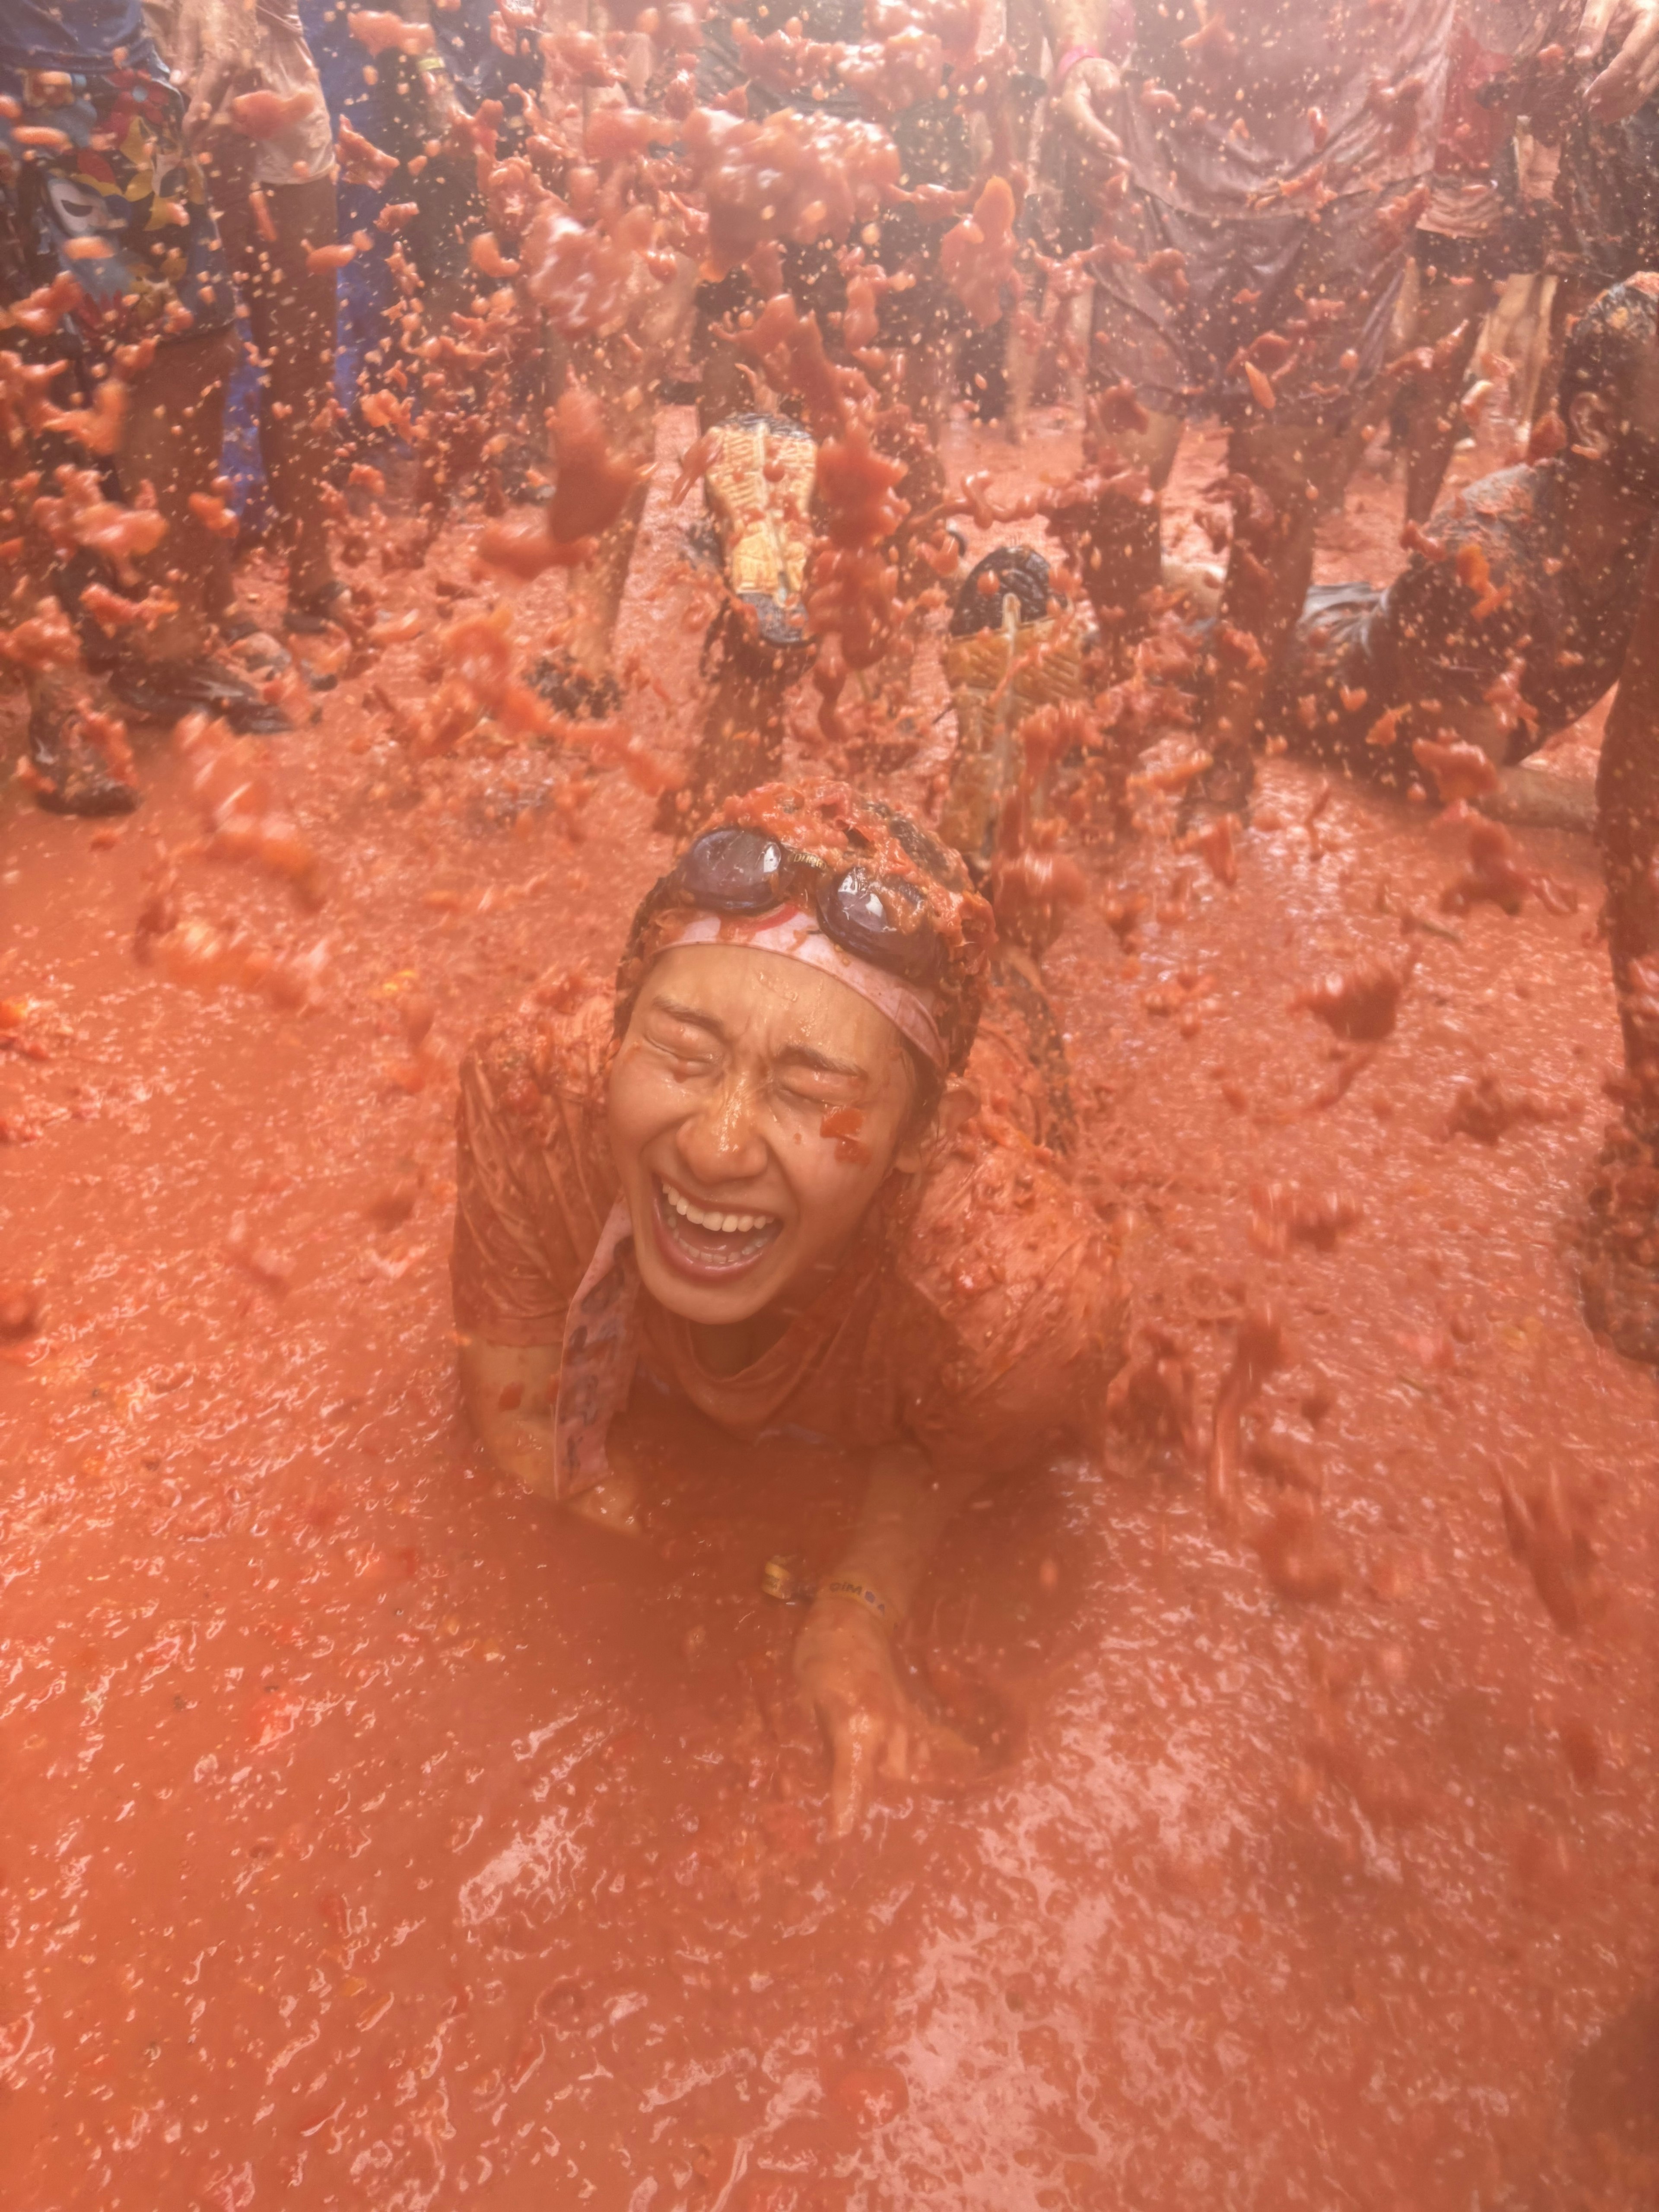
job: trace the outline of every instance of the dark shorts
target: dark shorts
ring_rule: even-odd
[[[79,300],[52,339],[58,348],[80,352],[152,336],[168,341],[230,326],[236,309],[230,276],[209,207],[202,169],[184,143],[182,95],[166,77],[138,68],[112,68],[103,74],[0,70],[0,91],[19,111],[14,120],[0,111],[0,297],[18,299],[66,274],[78,289]]]
[[[1490,292],[1500,278],[1508,273],[1508,240],[1502,231],[1474,236],[1459,236],[1419,228],[1412,234],[1412,256],[1426,279],[1471,283],[1471,306],[1486,307]]]
[[[1266,332],[1297,336],[1289,326],[1315,313],[1293,361],[1274,374],[1277,422],[1340,430],[1347,426],[1357,399],[1382,365],[1409,244],[1409,231],[1387,220],[1407,187],[1332,200],[1316,218],[1291,210],[1210,217],[1188,214],[1132,187],[1116,219],[1116,239],[1134,258],[1109,263],[1096,283],[1091,374],[1098,386],[1129,380],[1145,406],[1187,419],[1215,414],[1229,423],[1264,419],[1237,356]],[[1148,277],[1144,264],[1170,249],[1184,257],[1185,299],[1174,279]],[[1341,359],[1352,351],[1358,366],[1345,370]]]

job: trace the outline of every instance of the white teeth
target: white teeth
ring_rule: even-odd
[[[699,1206],[659,1177],[664,1195],[672,1209],[691,1224],[723,1234],[746,1233],[772,1226],[774,1217],[762,1213],[720,1212]]]

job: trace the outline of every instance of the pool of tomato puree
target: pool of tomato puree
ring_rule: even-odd
[[[904,1640],[916,1692],[978,1733],[985,1771],[955,1796],[888,1787],[861,1834],[828,1839],[823,1754],[788,1686],[793,1613],[758,1592],[769,1554],[828,1561],[855,1496],[849,1468],[803,1439],[738,1448],[665,1406],[652,1413],[657,1497],[642,1544],[571,1526],[489,1473],[458,1407],[446,1279],[454,1065],[469,1036],[551,966],[610,967],[631,903],[668,856],[632,783],[521,747],[411,763],[363,679],[349,679],[271,759],[324,873],[319,913],[241,865],[177,860],[203,912],[328,957],[311,1012],[190,989],[131,954],[149,872],[199,833],[179,762],[150,743],[145,809],[115,842],[3,801],[0,989],[27,1012],[0,1065],[3,1275],[39,1282],[40,1328],[0,1360],[5,1452],[0,1548],[0,2160],[17,2210],[594,2205],[597,2212],[1365,2207],[1388,2212],[1652,2204],[1659,2166],[1659,1846],[1653,1825],[1655,1381],[1591,1339],[1576,1299],[1571,1244],[1618,1046],[1588,845],[1523,837],[1524,858],[1577,890],[1577,912],[1438,912],[1468,836],[1354,792],[1273,763],[1233,889],[1157,841],[1085,853],[1091,899],[1051,959],[1085,1118],[1079,1175],[1115,1226],[1139,1311],[1188,1348],[1207,1406],[1248,1306],[1276,1310],[1289,1348],[1245,1425],[1296,1437],[1300,1482],[1322,1485],[1322,1599],[1310,1602],[1252,1544],[1288,1495],[1247,1459],[1242,1526],[1218,1531],[1181,1449],[1130,1435],[996,1492],[951,1531]],[[624,629],[639,732],[665,755],[684,746],[702,614],[658,494]],[[1392,1036],[1338,1098],[1340,1045],[1293,1000],[1301,988],[1411,943],[1419,956]],[[1574,1633],[1558,1627],[1506,1539],[1499,1484],[1536,1493],[1554,1477],[1596,1598]],[[383,590],[390,611],[486,608],[458,531]],[[1251,1234],[1266,1185],[1339,1198],[1358,1217],[1329,1247]],[[1364,481],[1324,573],[1389,568],[1396,492]],[[1492,1141],[1446,1130],[1459,1091],[1487,1074],[1540,1108]],[[933,669],[917,684],[919,749],[890,787],[925,802],[947,747]],[[955,449],[1024,482],[1074,451],[1057,431],[1024,451]],[[415,644],[373,672],[386,697],[420,692]],[[526,652],[557,610],[539,585],[514,602]],[[1127,948],[1105,906],[1131,893],[1147,902]]]

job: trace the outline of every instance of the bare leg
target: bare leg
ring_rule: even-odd
[[[614,637],[649,487],[642,483],[597,545],[592,559],[571,573],[566,650],[580,673],[598,681],[610,673]],[[654,403],[644,402],[631,410],[614,404],[615,397],[603,393],[612,453],[648,465],[653,450],[656,415]]]
[[[1085,589],[1104,635],[1125,647],[1145,626],[1141,608],[1146,594],[1160,586],[1162,570],[1161,508],[1157,501],[1146,503],[1114,496],[1097,506],[1078,552]],[[1184,426],[1179,416],[1152,412],[1144,430],[1114,432],[1110,439],[1124,470],[1146,469],[1154,491],[1161,495],[1173,468]]]
[[[1535,420],[1554,407],[1569,330],[1595,295],[1594,283],[1580,277],[1561,277],[1557,279],[1550,305],[1548,350],[1536,384],[1530,418]]]
[[[1046,303],[1042,319],[1025,319],[1017,313],[1007,317],[1005,348],[1005,371],[1007,395],[1004,431],[1010,443],[1018,446],[1024,442],[1036,378],[1044,349],[1050,338],[1049,315]],[[1055,303],[1056,316],[1060,310],[1060,303]]]
[[[654,454],[659,391],[693,312],[696,272],[690,261],[682,261],[673,279],[652,295],[635,322],[632,348],[620,337],[571,342],[568,352],[568,375],[591,390],[604,409],[607,434],[612,452],[647,468]],[[614,637],[648,489],[643,483],[599,542],[592,560],[571,574],[567,653],[582,675],[599,682],[610,673]]]
[[[725,798],[777,777],[781,774],[785,732],[785,702],[788,684],[799,672],[801,653],[778,652],[743,634],[743,613],[733,610],[725,617],[720,645],[720,662],[716,680],[705,707],[700,738],[690,770],[690,809],[684,818],[689,827],[699,823]]]
[[[1228,453],[1231,469],[1254,488],[1247,502],[1237,507],[1212,664],[1212,688],[1202,734],[1215,762],[1207,795],[1229,806],[1247,794],[1253,773],[1249,750],[1255,720],[1286,636],[1300,612],[1311,579],[1319,497],[1339,477],[1348,444],[1344,433],[1327,429],[1261,424],[1234,431]]]
[[[1407,471],[1406,516],[1411,521],[1424,524],[1433,512],[1459,430],[1458,403],[1490,302],[1491,287],[1480,281],[1461,284],[1425,270],[1410,343],[1412,349],[1435,348],[1462,328],[1458,343],[1441,357],[1432,375],[1411,377],[1401,395],[1409,417],[1405,445]]]
[[[260,442],[281,544],[289,555],[289,600],[301,606],[319,606],[331,597],[334,582],[322,495],[333,447],[331,423],[337,279],[332,269],[311,270],[308,254],[337,240],[335,179],[330,176],[267,189],[264,198],[277,236],[273,243],[262,238],[252,219],[246,195],[230,191],[216,213],[265,373],[260,416]]]

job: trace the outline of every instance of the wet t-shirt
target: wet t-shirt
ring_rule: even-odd
[[[1138,5],[1119,125],[1135,182],[1172,206],[1200,215],[1244,215],[1274,203],[1285,185],[1305,182],[1318,167],[1322,188],[1341,195],[1425,177],[1431,171],[1448,71],[1454,0],[1231,0],[1223,8],[1199,0],[1165,0],[1165,5]]]
[[[1508,759],[1519,760],[1590,708],[1618,681],[1632,634],[1652,533],[1651,525],[1600,580],[1587,580],[1565,555],[1565,470],[1559,460],[1501,471],[1466,489],[1437,513],[1427,531],[1441,558],[1415,552],[1386,592],[1359,583],[1312,591],[1290,643],[1265,720],[1302,749],[1386,770],[1366,737],[1386,708],[1414,708],[1408,734],[1431,737],[1444,717],[1436,710],[1480,705],[1507,672],[1518,672],[1520,696],[1535,720],[1514,729]],[[1480,555],[1485,571],[1458,561],[1467,548]],[[1402,775],[1413,769],[1407,748],[1396,748]]]
[[[1027,1069],[1006,1035],[992,1028],[969,1066],[981,1109],[915,1177],[892,1177],[835,1275],[759,1360],[732,1377],[714,1376],[697,1358],[688,1324],[640,1291],[640,1364],[724,1429],[745,1440],[787,1426],[855,1449],[911,1439],[944,1464],[1010,1470],[1065,1441],[1098,1437],[1105,1388],[1121,1358],[1121,1310],[1112,1260],[1098,1218],[1019,1125]],[[568,1009],[534,1004],[476,1045],[462,1066],[458,1115],[458,1198],[451,1275],[458,1326],[501,1345],[556,1346],[619,1188],[605,1132],[605,1097],[611,1040],[611,994],[598,990]]]
[[[284,100],[307,94],[312,104],[271,137],[253,143],[250,175],[261,186],[278,187],[329,176],[335,167],[332,127],[315,63],[306,39],[297,0],[255,0],[253,70],[258,85]],[[143,0],[145,17],[157,46],[169,65],[176,67],[182,0]],[[217,156],[229,175],[234,161],[222,152]]]
[[[62,70],[94,75],[109,70],[118,50],[134,67],[154,68],[156,58],[147,33],[140,0],[0,0],[0,65],[15,70]]]

